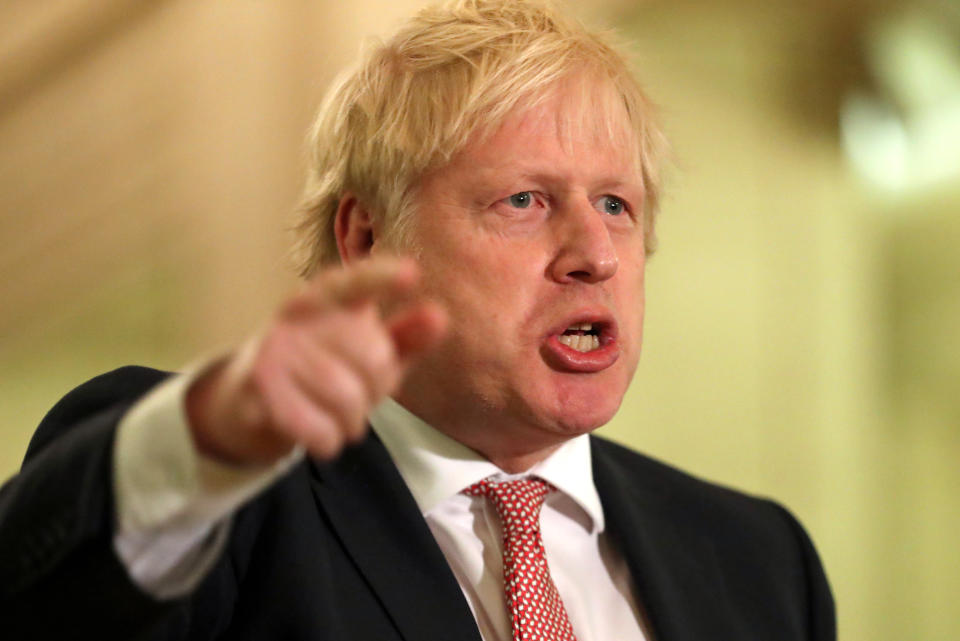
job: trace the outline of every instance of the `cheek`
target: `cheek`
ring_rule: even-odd
[[[449,251],[438,257],[429,276],[429,288],[436,296],[450,305],[453,313],[470,310],[481,310],[486,318],[493,322],[499,319],[505,322],[534,302],[542,279],[542,260],[537,251],[528,244],[509,242],[501,238],[478,235],[454,244]]]
[[[638,346],[641,341],[645,302],[644,275],[644,261],[642,257],[631,262],[621,263],[622,275],[623,277],[619,284],[619,301],[623,321],[625,325],[624,329],[628,329],[632,342],[636,342]]]

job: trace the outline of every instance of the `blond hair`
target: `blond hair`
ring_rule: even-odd
[[[581,24],[557,12],[551,4],[534,0],[459,0],[423,9],[389,40],[369,49],[356,67],[344,75],[330,89],[319,110],[308,139],[311,162],[300,212],[297,247],[301,275],[309,276],[322,266],[339,261],[333,223],[341,197],[351,191],[382,225],[384,235],[399,246],[405,244],[418,180],[429,170],[447,164],[472,135],[491,134],[514,108],[533,106],[560,83],[578,76],[607,90],[598,93],[601,102],[587,90],[579,94],[597,114],[598,122],[588,125],[603,127],[611,141],[617,137],[613,130],[626,114],[630,141],[645,186],[644,218],[646,252],[652,252],[655,244],[653,224],[660,196],[659,158],[663,143],[648,101],[619,53],[604,35],[587,31]]]

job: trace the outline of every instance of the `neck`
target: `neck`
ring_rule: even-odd
[[[489,454],[475,448],[474,449],[503,471],[509,474],[519,474],[527,471],[537,464],[545,459],[560,446],[557,444],[551,447],[538,451],[525,454],[519,454],[515,455],[509,454],[503,456],[493,453]]]
[[[430,407],[423,407],[399,394],[394,398],[399,404],[435,429],[476,452],[508,474],[517,474],[525,472],[548,457],[570,437],[563,435],[553,434],[536,426],[530,426],[486,412],[479,417],[460,411],[450,416],[444,416]]]

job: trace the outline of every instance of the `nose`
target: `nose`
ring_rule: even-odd
[[[603,214],[599,212],[588,202],[581,202],[562,211],[554,218],[555,234],[557,241],[556,255],[550,266],[551,275],[555,281],[563,283],[577,281],[589,283],[597,283],[609,279],[616,273],[618,266],[617,253]]]

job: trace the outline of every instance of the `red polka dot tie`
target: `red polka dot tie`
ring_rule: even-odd
[[[469,496],[488,496],[499,514],[503,527],[503,573],[507,609],[512,621],[512,637],[514,641],[575,641],[575,637],[560,596],[550,575],[540,530],[540,512],[545,496],[556,488],[541,479],[530,478],[498,483],[485,479],[462,491]]]

